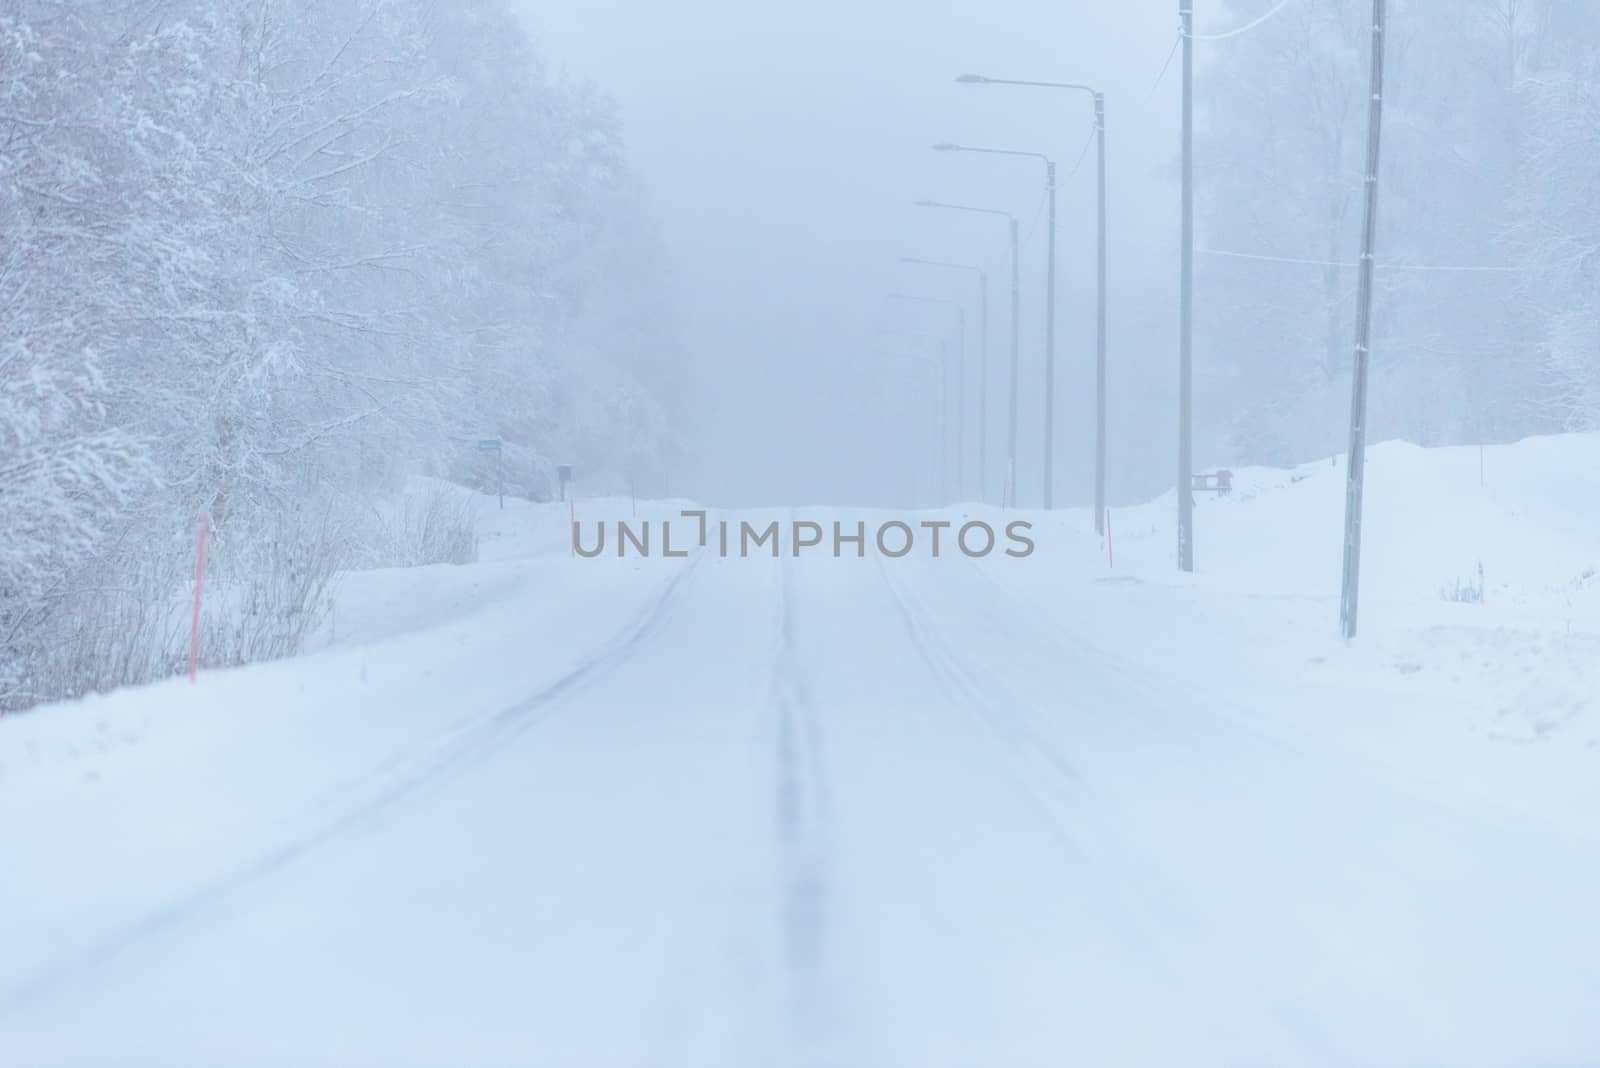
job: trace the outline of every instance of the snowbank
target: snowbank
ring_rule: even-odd
[[[1301,732],[1315,744],[1341,746],[1419,778],[1439,778],[1593,838],[1582,814],[1600,801],[1592,766],[1600,747],[1600,434],[1539,437],[1504,446],[1425,449],[1397,441],[1369,449],[1359,637],[1347,644],[1338,635],[1345,469],[1342,457],[1285,470],[1248,468],[1236,471],[1231,495],[1195,494],[1196,573],[1184,576],[1175,569],[1175,503],[1172,496],[1111,512],[1112,549],[1094,535],[1087,510],[1032,516],[1049,568],[991,563],[989,574],[1060,627],[1142,673],[1195,688],[1194,699],[1233,704],[1279,729]]]

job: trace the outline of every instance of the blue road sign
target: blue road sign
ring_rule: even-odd
[[[501,443],[499,439],[480,439],[478,442],[478,450],[486,452],[499,451],[501,447]]]

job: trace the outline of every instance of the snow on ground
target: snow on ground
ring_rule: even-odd
[[[1199,500],[1196,575],[1174,573],[1171,498],[1113,512],[1112,560],[1084,512],[1002,514],[978,505],[942,515],[1035,523],[1033,558],[851,559],[573,559],[564,506],[481,500],[481,563],[347,574],[333,615],[305,658],[125,691],[0,722],[0,1064],[681,1064],[1573,1064],[1600,1061],[1600,932],[1589,919],[1600,882],[1596,811],[1600,684],[1600,436],[1563,436],[1483,451],[1385,446],[1371,450],[1361,639],[1336,638],[1344,471],[1338,462],[1237,473],[1235,494]],[[662,519],[685,502],[578,501],[580,519]],[[797,509],[805,520],[875,523],[890,516]],[[1483,565],[1483,600],[1453,600]]]
[[[1038,597],[1088,642],[1292,723],[1305,722],[1323,743],[1361,746],[1370,756],[1404,764],[1412,774],[1494,780],[1491,791],[1586,834],[1595,794],[1580,798],[1539,785],[1548,774],[1578,789],[1600,747],[1600,434],[1533,438],[1510,446],[1425,449],[1396,441],[1369,450],[1359,640],[1347,646],[1337,634],[1345,480],[1343,457],[1283,470],[1247,469],[1236,472],[1234,494],[1196,494],[1196,575],[1182,576],[1173,569],[1175,507],[1171,497],[1112,513],[1112,567],[1082,512],[1056,520],[1054,539],[1083,547],[1068,567],[1089,607],[1055,595]],[[1482,601],[1459,602],[1456,588],[1480,583]],[[1274,707],[1292,694],[1293,716]],[[1084,569],[1092,546],[1097,568]]]

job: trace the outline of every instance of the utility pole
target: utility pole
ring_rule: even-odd
[[[1348,456],[1341,609],[1341,629],[1346,640],[1355,637],[1357,629],[1366,429],[1367,390],[1371,338],[1377,216],[1379,203],[1379,176],[1384,78],[1386,0],[1373,0],[1368,133],[1366,157],[1364,221],[1359,273],[1356,343],[1353,366],[1350,440]]]
[[[1177,496],[1178,500],[1178,566],[1182,572],[1194,571],[1193,524],[1192,399],[1193,269],[1193,168],[1192,151],[1193,129],[1193,0],[1179,0],[1180,27],[1182,51],[1182,207],[1178,444]]]
[[[1056,186],[1056,167],[1054,161],[1046,160],[1046,169],[1048,205],[1048,231],[1047,275],[1045,398],[1045,415],[1043,507],[1048,511],[1053,505],[1053,458],[1055,383],[1056,260],[1057,203]]]
[[[1098,146],[1097,306],[1096,403],[1095,502],[1095,528],[1097,535],[1105,535],[1106,512],[1107,354],[1107,214],[1106,191],[1105,96],[1097,91],[1094,96],[1096,134]]]

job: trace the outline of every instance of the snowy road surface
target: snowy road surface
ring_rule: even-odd
[[[449,702],[448,729],[414,729],[333,790],[306,779],[307,803],[233,805],[244,784],[206,775],[203,744],[147,810],[109,752],[102,781],[68,784],[5,816],[0,870],[0,1065],[843,1065],[1559,1065],[1600,1061],[1600,868],[1593,849],[1511,808],[1396,774],[1089,645],[1093,617],[1045,613],[1025,561],[721,559],[705,553],[688,560],[561,562],[569,584],[500,597],[493,628],[444,630],[404,654],[452,644],[410,682],[371,680],[382,702]],[[283,739],[253,758],[253,773],[294,799],[300,758]],[[24,827],[73,792],[76,816],[45,830]],[[116,825],[114,857],[71,852]],[[563,628],[573,655],[539,655]]]

